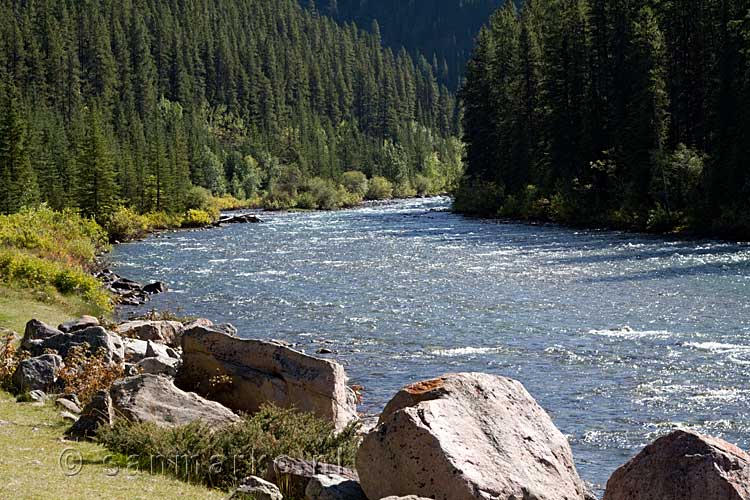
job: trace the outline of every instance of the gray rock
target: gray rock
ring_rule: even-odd
[[[409,495],[405,496],[393,496],[385,497],[380,500],[433,500],[424,497],[420,497],[415,495]]]
[[[48,397],[46,393],[44,391],[40,390],[31,390],[28,395],[31,400],[35,402],[41,403],[45,403],[47,401]]]
[[[334,475],[358,482],[359,478],[356,471],[347,468],[315,461],[311,461],[285,456],[281,456],[269,463],[264,479],[275,484],[284,484],[285,494],[293,498],[304,498],[308,482],[316,475]]]
[[[147,346],[145,356],[146,358],[159,357],[163,357],[176,359],[180,359],[181,357],[174,349],[163,344],[157,343],[151,341],[147,341]]]
[[[263,404],[271,403],[284,408],[296,408],[332,422],[337,430],[341,430],[349,423],[357,418],[353,394],[346,384],[347,378],[342,366],[334,361],[315,358],[275,343],[258,340],[243,340],[212,329],[198,326],[185,331],[182,337],[183,364],[178,373],[177,384],[181,388],[204,394],[236,411],[255,413]],[[225,375],[232,381],[222,390],[217,392],[210,385],[210,380],[218,374]]]
[[[570,446],[547,414],[534,400],[519,382],[502,377],[476,373],[453,374],[405,387],[389,402],[380,418],[378,427],[366,435],[357,453],[357,465],[362,487],[369,499],[403,495],[415,495],[442,500],[517,500],[522,499],[545,500],[583,500],[585,488],[576,471]]]
[[[67,436],[76,439],[85,439],[95,436],[97,429],[102,425],[112,426],[114,419],[114,412],[111,398],[108,391],[99,391],[83,409],[80,417],[66,433]]]
[[[68,412],[78,415],[82,413],[80,406],[74,402],[68,399],[64,398],[58,398],[55,402],[56,405],[62,409]]]
[[[143,340],[124,337],[122,339],[124,350],[124,354],[126,362],[136,363],[147,357],[148,342]]]
[[[147,341],[147,340],[168,345],[179,345],[180,341],[180,337],[184,329],[182,323],[175,321],[149,321],[140,320],[136,321],[130,321],[122,324],[117,327],[117,333],[123,336]]]
[[[50,354],[43,355],[21,361],[18,365],[12,377],[12,386],[17,393],[23,393],[35,390],[48,391],[55,389],[60,369],[64,366],[62,358],[58,355]]]
[[[251,476],[244,479],[242,483],[229,498],[233,500],[283,500],[283,497],[278,487],[275,485],[257,477]]]
[[[96,354],[100,348],[104,349],[107,361],[114,363],[120,363],[124,361],[125,353],[125,348],[122,339],[117,335],[99,326],[93,326],[80,330],[76,330],[72,333],[62,333],[48,338],[42,341],[42,343],[35,347],[31,354],[39,354],[47,349],[51,349],[57,352],[63,357],[67,356],[71,348],[85,344],[89,344],[89,353]]]
[[[100,324],[99,320],[92,316],[85,315],[79,318],[65,322],[58,326],[58,330],[63,333],[71,333],[79,330],[83,330],[90,327],[99,326]]]
[[[607,484],[603,500],[750,500],[750,455],[737,447],[725,441],[689,431],[680,430],[660,438],[642,450],[637,456],[615,471]]]
[[[61,331],[50,326],[36,319],[31,319],[26,325],[23,337],[21,343],[21,348],[25,350],[32,351],[36,345],[49,338],[62,333]]]
[[[71,422],[76,422],[79,418],[79,416],[71,412],[67,411],[61,411],[59,414],[60,417],[66,420],[73,421]]]
[[[306,500],[368,500],[364,494],[359,483],[348,478],[335,475],[315,475],[308,483],[305,493]]]
[[[144,374],[165,375],[172,378],[176,376],[180,363],[178,359],[160,356],[161,357],[149,357],[142,360],[136,364],[136,369]]]
[[[114,383],[110,391],[113,406],[116,415],[138,422],[151,422],[162,427],[170,427],[183,425],[199,420],[216,427],[222,426],[238,421],[239,417],[221,404],[204,399],[196,394],[183,391],[177,388],[169,378],[160,375],[142,374],[137,376],[120,380]]]

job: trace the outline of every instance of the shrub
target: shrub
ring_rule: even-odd
[[[191,210],[199,210],[207,213],[211,221],[219,219],[220,209],[219,203],[216,198],[214,198],[209,190],[203,187],[193,186],[187,192],[185,198],[185,207],[188,212]]]
[[[104,224],[108,234],[110,242],[121,241],[130,241],[141,237],[149,230],[149,221],[143,216],[126,207],[119,207]]]
[[[172,429],[161,428],[152,424],[118,421],[113,427],[101,426],[96,439],[113,452],[120,454],[120,459],[145,470],[167,473],[180,479],[228,489],[247,476],[262,474],[272,460],[281,455],[353,466],[358,443],[357,424],[352,424],[339,434],[335,434],[332,425],[312,415],[266,405],[258,413],[216,431],[200,421]],[[174,467],[175,457],[191,457],[191,467]]]
[[[212,218],[210,214],[203,210],[197,209],[190,209],[186,214],[182,222],[182,227],[190,228],[199,227],[203,227],[209,225],[213,222]]]
[[[28,352],[24,351],[18,351],[17,344],[17,340],[12,332],[3,333],[3,337],[0,346],[0,386],[6,390],[10,388],[11,384],[11,378],[18,366],[19,362],[28,356]]]
[[[347,171],[342,174],[341,182],[345,189],[350,193],[357,195],[361,198],[364,198],[368,191],[368,180],[365,174],[359,171]]]
[[[369,185],[366,197],[369,200],[383,200],[392,198],[393,194],[393,187],[390,181],[383,177],[375,176],[369,181]]]
[[[95,355],[89,355],[90,346],[85,343],[71,348],[64,361],[64,365],[60,371],[59,377],[65,385],[65,392],[76,394],[83,405],[89,403],[98,391],[108,390],[115,381],[123,377],[124,373],[124,366],[118,363],[111,363],[107,361],[105,348],[100,348]]]
[[[411,183],[407,180],[408,181],[403,181],[396,185],[393,191],[393,196],[400,199],[411,198],[415,197],[417,195],[417,191],[412,187]]]
[[[317,200],[314,194],[310,192],[302,192],[297,196],[296,201],[296,206],[301,209],[308,210],[313,210],[318,208]]]
[[[44,205],[33,209],[25,209],[18,213],[9,215],[0,215],[0,247],[4,246],[26,250],[45,258],[67,263],[73,262],[82,266],[87,266],[92,264],[96,255],[107,248],[108,239],[105,231],[94,220],[83,217],[71,209],[57,212]]]
[[[278,189],[274,189],[267,194],[263,201],[263,208],[270,211],[288,210],[296,207],[296,199],[288,192]]]
[[[151,212],[143,215],[149,231],[154,230],[176,229],[181,227],[184,219],[184,216],[180,214],[170,214],[162,211],[160,212]]]
[[[66,265],[22,252],[7,250],[0,250],[0,280],[10,285],[19,285],[25,287],[39,289],[51,285],[62,294],[75,294],[80,295],[86,300],[100,309],[109,311],[112,307],[110,297],[104,290],[101,283],[95,278],[79,267]]]
[[[454,210],[458,212],[470,215],[495,216],[504,197],[504,190],[500,187],[493,183],[472,178],[464,178],[461,183],[456,193],[454,204]]]
[[[418,196],[428,196],[434,194],[433,189],[433,182],[427,177],[419,174],[415,176],[413,186]]]

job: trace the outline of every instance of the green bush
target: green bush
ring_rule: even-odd
[[[341,182],[342,184],[348,192],[359,196],[360,198],[364,198],[368,191],[368,180],[365,174],[359,171],[347,171],[342,174]]]
[[[454,210],[458,212],[470,215],[489,216],[496,216],[501,204],[504,200],[504,190],[500,187],[493,183],[471,178],[466,178],[462,180],[456,193],[454,204]]]
[[[302,192],[297,196],[296,201],[296,207],[305,210],[314,210],[318,208],[317,200],[314,194],[310,192]]]
[[[62,295],[79,295],[93,305],[102,310],[111,310],[111,298],[106,292],[99,281],[80,267],[65,264],[14,250],[0,250],[0,281],[10,285],[43,290],[52,285]]]
[[[170,214],[162,211],[160,212],[151,212],[143,215],[144,218],[149,231],[154,230],[163,230],[180,228],[183,223],[184,216],[180,214]]]
[[[110,242],[121,241],[128,241],[140,238],[149,230],[149,221],[143,216],[126,207],[119,207],[112,215],[105,224],[105,228],[109,236]]]
[[[10,215],[0,215],[0,248],[7,247],[23,249],[52,260],[75,263],[82,266],[88,266],[92,264],[96,255],[106,249],[108,241],[106,232],[94,221],[83,217],[73,210],[55,211],[43,205],[34,209],[25,209],[18,213]]]
[[[393,196],[393,187],[390,181],[383,177],[375,176],[369,182],[368,190],[366,195],[366,199],[371,200],[380,200],[391,199]]]
[[[417,197],[417,191],[414,189],[409,181],[403,181],[395,186],[393,190],[393,197],[401,199],[412,198]]]
[[[220,214],[220,204],[208,189],[202,187],[194,186],[187,191],[185,198],[185,207],[187,211],[194,210],[202,211],[208,214],[210,219],[213,221],[218,219]]]
[[[203,227],[211,224],[213,220],[210,214],[203,210],[197,209],[190,209],[186,214],[182,222],[182,227],[189,228]]]
[[[270,211],[288,210],[296,207],[296,198],[289,193],[280,189],[273,189],[263,198],[263,208]]]
[[[209,486],[228,489],[249,475],[263,475],[270,461],[281,455],[353,466],[359,440],[355,423],[336,435],[332,425],[309,414],[267,406],[254,415],[245,417],[242,421],[217,430],[199,422],[176,428],[163,428],[147,423],[136,423],[120,420],[111,428],[102,425],[96,439],[113,452],[119,454],[122,461],[146,471],[163,472],[191,482],[199,482]],[[175,457],[191,457],[190,467],[174,467]]]
[[[433,190],[433,185],[432,181],[428,177],[418,174],[414,179],[413,186],[418,196],[429,196],[435,194]]]

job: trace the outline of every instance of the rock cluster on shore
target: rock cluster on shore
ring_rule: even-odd
[[[406,386],[391,399],[373,428],[364,432],[356,460],[356,470],[284,456],[272,460],[264,477],[248,477],[230,498],[284,498],[281,488],[289,498],[320,500],[586,500],[596,499],[578,475],[569,443],[550,418],[518,381],[483,373],[456,373]],[[34,319],[28,323],[21,344],[34,356],[21,362],[11,380],[18,393],[31,391],[36,399],[45,398],[44,392],[61,392],[58,375],[72,346],[87,344],[103,353],[109,363],[123,365],[128,375],[94,396],[82,410],[75,395],[62,395],[55,401],[65,417],[75,421],[67,434],[74,438],[92,437],[99,426],[124,418],[170,428],[199,420],[217,429],[240,420],[239,413],[254,412],[265,402],[309,412],[332,423],[338,431],[357,418],[356,401],[342,366],[334,361],[312,357],[280,343],[238,338],[235,327],[200,320],[185,324],[173,321],[130,321],[108,330],[94,318],[84,317],[54,328]],[[676,431],[657,440],[611,475],[603,500],[750,500],[750,455],[727,442],[688,431]],[[227,384],[223,390],[209,390],[207,382],[218,376]]]
[[[138,282],[120,276],[108,269],[105,269],[95,274],[95,277],[103,282],[108,291],[115,295],[120,305],[133,306],[137,306],[147,303],[152,295],[163,293],[167,292],[168,288],[165,283],[157,281],[144,285]]]

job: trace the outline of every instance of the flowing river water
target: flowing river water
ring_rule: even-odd
[[[236,225],[204,231],[171,233],[116,247],[112,255],[113,270],[132,279],[166,281],[172,289],[140,309],[165,309],[235,324],[244,338],[283,339],[312,354],[322,346],[332,350],[354,382],[365,387],[363,409],[375,413],[405,384],[449,372],[480,371],[509,376],[522,382],[570,439],[581,477],[602,486],[613,470],[657,436],[681,426],[725,438],[746,450],[750,444],[750,245],[701,240],[689,241],[605,231],[592,231],[476,220],[450,214],[448,198],[403,201],[346,211],[264,214],[265,224]]]

